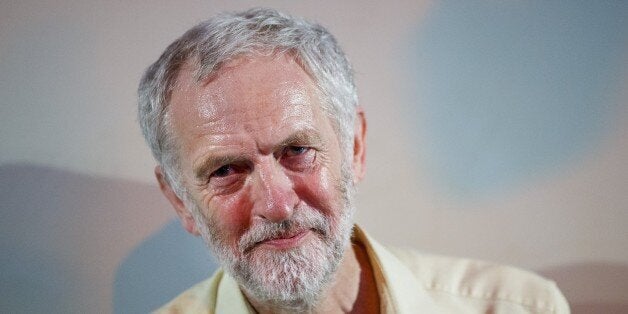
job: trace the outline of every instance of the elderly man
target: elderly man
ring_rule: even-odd
[[[359,107],[350,65],[332,35],[321,26],[268,9],[254,9],[239,13],[219,15],[191,29],[169,46],[159,59],[146,72],[139,86],[139,120],[144,134],[158,163],[155,173],[161,189],[174,208],[186,230],[203,238],[223,267],[210,278],[186,291],[158,311],[168,313],[282,313],[306,312],[327,313],[478,313],[493,312],[516,313],[565,313],[569,310],[564,298],[552,282],[520,270],[473,261],[430,256],[411,251],[391,250],[382,246],[353,224],[355,186],[364,176],[366,123],[363,110]]]

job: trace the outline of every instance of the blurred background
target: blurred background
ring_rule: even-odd
[[[201,241],[185,234],[153,179],[154,162],[136,124],[136,87],[143,70],[158,57],[165,47],[190,27],[220,11],[269,6],[319,22],[335,34],[354,65],[361,102],[369,120],[367,175],[358,194],[358,222],[381,243],[440,254],[478,258],[530,269],[556,281],[571,304],[574,313],[628,313],[628,57],[628,1],[424,1],[80,1],[0,1],[0,313],[146,313],[212,273],[217,265]]]

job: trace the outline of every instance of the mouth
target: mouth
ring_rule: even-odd
[[[267,239],[256,243],[256,246],[262,246],[269,247],[273,249],[277,249],[282,250],[293,248],[299,246],[312,231],[308,229],[301,229],[303,230],[298,230]]]

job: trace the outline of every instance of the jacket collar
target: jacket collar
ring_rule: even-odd
[[[395,256],[390,251],[373,239],[360,228],[356,225],[354,229],[354,240],[361,242],[366,248],[372,266],[376,277],[377,286],[379,293],[382,313],[417,313],[417,311],[428,313],[437,313],[439,312],[433,300],[429,298],[427,293],[423,293],[425,289],[420,284],[413,273]]]

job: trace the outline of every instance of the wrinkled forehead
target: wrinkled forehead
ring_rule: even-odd
[[[179,72],[171,97],[171,103],[178,103],[193,100],[223,100],[229,96],[245,98],[240,100],[256,100],[252,98],[288,96],[299,97],[311,97],[318,96],[318,90],[315,83],[297,62],[287,55],[250,58],[243,57],[228,62],[223,65],[213,75],[201,80],[197,80],[197,70],[193,64],[187,62]],[[275,95],[270,95],[271,91]]]
[[[200,81],[195,78],[197,70],[191,63],[183,66],[178,76],[176,85],[171,94],[169,113],[172,126],[179,132],[189,132],[208,124],[213,124],[219,132],[218,124],[228,127],[234,123],[243,124],[255,116],[261,116],[297,120],[307,123],[323,115],[321,105],[320,93],[314,81],[289,54],[254,58],[241,58],[225,63],[213,76]]]

